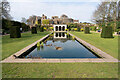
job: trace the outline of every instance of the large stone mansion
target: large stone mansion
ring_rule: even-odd
[[[48,19],[49,20],[49,24],[61,24],[74,23],[79,23],[79,20],[75,20],[71,18],[70,18],[66,15],[64,14],[59,17],[57,16],[52,16],[51,20],[50,18],[46,18],[48,17],[43,14],[41,18],[39,16],[38,21],[41,21],[41,25],[43,20],[47,20]]]
[[[43,14],[42,17],[38,16],[34,16],[32,17],[30,16],[28,20],[30,20],[30,23],[27,25],[30,25],[30,29],[31,27],[36,25],[36,20],[38,23],[39,24],[43,25],[42,22],[44,20],[49,20],[49,24],[46,25],[62,24],[73,23],[79,23],[79,20],[75,20],[71,18],[70,18],[66,15],[64,14],[59,17],[57,16],[52,16],[50,20],[50,18],[47,18],[47,16]]]

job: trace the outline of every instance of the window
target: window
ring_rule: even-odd
[[[58,26],[56,26],[56,31],[58,31]]]
[[[59,33],[59,37],[61,37],[61,33]]]
[[[58,33],[56,33],[56,37],[58,37]]]
[[[63,25],[62,30],[65,31],[65,26],[64,27]]]
[[[59,26],[59,31],[61,31],[61,26]]]
[[[65,33],[62,33],[62,36],[65,37]]]

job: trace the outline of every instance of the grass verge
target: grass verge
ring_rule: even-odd
[[[69,32],[76,36],[85,41],[91,44],[92,45],[93,45],[105,52],[116,58],[118,58],[118,36],[114,36],[114,38],[101,38],[99,33],[83,34],[85,33],[81,32]]]
[[[10,63],[8,64],[3,64],[3,70],[2,74],[3,78],[117,78],[118,76],[118,67],[117,69],[118,64],[116,63],[16,63],[12,64]]]
[[[8,36],[3,36],[2,39],[2,59],[4,59],[9,56],[20,50],[29,45],[38,40],[46,35],[50,33],[51,32],[38,32],[38,34],[31,34],[31,32],[27,32],[29,33],[22,33],[22,37],[20,38],[10,38],[8,34]]]

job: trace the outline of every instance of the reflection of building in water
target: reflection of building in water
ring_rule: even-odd
[[[67,28],[67,25],[54,25],[54,31],[57,32],[65,32]]]
[[[65,32],[55,32],[54,34],[54,38],[67,38],[67,36]]]

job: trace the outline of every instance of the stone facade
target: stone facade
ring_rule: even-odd
[[[79,23],[79,20],[75,20],[71,18],[70,18],[66,15],[64,14],[60,16],[60,18],[57,16],[52,16],[52,18],[51,19],[47,18],[48,17],[43,14],[42,17],[37,16],[34,17],[32,21],[32,26],[35,24],[36,20],[38,20],[38,24],[42,24],[42,20],[49,20],[49,25],[58,24],[62,24],[75,23]],[[37,17],[37,19],[35,18]]]
[[[47,15],[46,17],[43,13],[41,20],[42,18],[42,20],[47,19]]]
[[[68,18],[68,16],[63,14],[63,15],[60,16],[60,18],[57,16],[52,16],[52,22],[53,20],[52,24],[64,24],[69,23],[73,23],[73,19],[72,18]]]
[[[79,20],[73,20],[74,23],[79,23]]]

